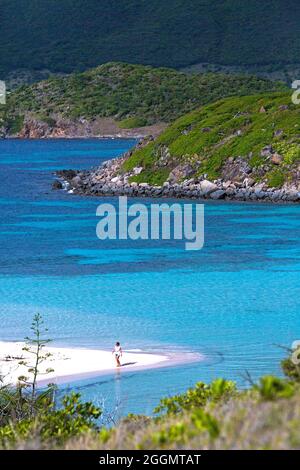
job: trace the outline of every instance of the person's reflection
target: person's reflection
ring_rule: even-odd
[[[117,420],[120,418],[122,402],[121,385],[121,372],[119,368],[117,368],[115,374],[115,378],[114,382],[115,386],[115,408],[117,416]]]

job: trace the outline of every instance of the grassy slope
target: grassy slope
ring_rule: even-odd
[[[245,391],[238,391],[233,382],[218,379],[207,385],[201,382],[183,394],[161,400],[162,405],[155,410],[160,412],[154,417],[129,415],[116,425],[107,429],[103,427],[99,430],[78,430],[74,437],[66,435],[61,438],[55,429],[49,430],[46,440],[40,439],[39,427],[35,426],[32,432],[22,433],[23,429],[15,428],[15,436],[17,440],[10,443],[7,439],[8,432],[0,433],[2,445],[22,449],[57,448],[94,450],[177,449],[254,449],[269,450],[300,449],[300,394],[299,383],[270,376],[264,376],[258,384]],[[58,443],[48,437],[52,436],[58,438]],[[163,404],[169,403],[168,408]]]
[[[113,117],[120,121],[120,127],[138,127],[160,121],[169,122],[199,106],[233,94],[241,95],[279,89],[283,86],[276,83],[250,76],[233,76],[218,74],[207,74],[187,75],[170,69],[117,63],[109,63],[83,73],[61,78],[52,78],[30,86],[24,86],[8,96],[8,103],[6,108],[6,120],[10,126],[15,126],[15,118],[29,112],[39,119],[51,123],[54,115],[58,114],[65,118],[75,119],[81,117],[90,119],[96,117]]]
[[[76,70],[82,70],[110,60],[123,61],[161,66],[179,67],[202,62],[229,64],[270,64],[271,68],[278,68],[283,64],[299,62],[300,6],[296,0],[252,0],[248,2],[241,0],[220,0],[213,3],[209,0],[170,0],[163,2],[159,0],[79,0],[75,2],[71,0],[1,0],[0,17],[1,31],[0,54],[0,74],[3,78],[9,71],[22,68],[37,70],[47,69],[69,73]]]
[[[246,394],[238,399],[232,399],[228,402],[217,406],[213,404],[206,406],[204,414],[198,410],[181,413],[176,416],[171,416],[159,421],[139,417],[126,420],[113,431],[106,442],[102,443],[90,437],[79,438],[68,445],[68,449],[91,449],[95,448],[112,449],[213,449],[221,450],[234,449],[248,449],[274,450],[299,449],[300,443],[300,433],[299,429],[300,415],[300,398],[299,393],[295,398],[283,400],[264,401],[254,394]]]
[[[288,178],[291,167],[300,161],[300,106],[293,105],[291,101],[291,94],[286,92],[260,95],[227,98],[204,107],[182,117],[172,124],[156,140],[140,150],[136,151],[125,163],[125,170],[129,170],[136,166],[144,166],[144,171],[137,177],[141,181],[155,181],[161,183],[166,174],[166,170],[162,171],[157,164],[160,157],[162,148],[167,147],[170,153],[171,168],[180,163],[187,162],[195,166],[195,173],[199,175],[207,173],[210,178],[215,178],[220,176],[224,164],[229,157],[243,157],[255,170],[259,177],[260,170],[268,163],[266,158],[261,156],[261,152],[264,147],[270,145],[283,157],[282,163],[266,175],[270,182],[271,186],[279,186]],[[266,112],[260,112],[263,106]],[[280,131],[280,135],[276,136],[276,131]]]

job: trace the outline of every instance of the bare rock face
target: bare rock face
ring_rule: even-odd
[[[194,174],[195,170],[191,167],[193,166],[186,164],[188,165],[179,165],[171,171],[171,172],[168,178],[168,182],[173,183],[171,184],[176,183]]]
[[[22,130],[19,132],[18,137],[25,139],[34,139],[43,138],[47,136],[49,131],[49,128],[47,124],[33,119],[30,119],[25,122]]]
[[[77,119],[67,119],[58,114],[54,114],[44,121],[38,119],[31,113],[26,113],[22,129],[14,136],[25,139],[84,137],[129,137],[147,139],[148,143],[154,134],[156,137],[166,126],[166,124],[160,123],[150,126],[146,126],[142,128],[128,129],[123,129],[119,128],[118,124],[113,118],[104,118],[98,117],[94,119],[88,120],[81,117]],[[7,129],[4,129],[4,137],[11,135]],[[144,144],[142,139],[138,147]]]
[[[222,178],[224,181],[243,182],[248,175],[251,174],[252,170],[248,162],[241,158],[237,158],[232,160],[228,159],[226,163],[224,165],[222,171]]]

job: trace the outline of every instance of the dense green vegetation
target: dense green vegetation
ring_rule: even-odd
[[[52,78],[30,86],[24,86],[7,96],[7,106],[2,106],[2,113],[5,119],[6,125],[12,134],[18,129],[24,115],[30,115],[53,126],[57,117],[67,118],[72,120],[82,118],[91,120],[97,117],[112,117],[118,120],[120,127],[125,128],[141,127],[161,121],[169,122],[200,105],[214,101],[222,97],[236,94],[241,95],[282,89],[283,85],[254,77],[248,76],[232,76],[220,74],[203,74],[187,75],[171,69],[116,63],[109,63],[86,72],[65,77]]]
[[[221,0],[213,2],[209,0],[164,0],[75,0],[0,0],[0,8],[1,39],[0,46],[0,75],[4,78],[9,71],[23,68],[31,70],[49,69],[53,71],[66,72],[81,71],[112,60],[160,66],[180,67],[201,62],[225,64],[269,64],[270,68],[278,69],[284,64],[299,62],[300,42],[300,6],[298,0],[253,0],[249,3],[242,0]]]
[[[290,93],[274,93],[270,94],[227,98],[204,107],[182,117],[168,127],[155,141],[136,151],[124,164],[124,170],[128,171],[137,166],[142,166],[145,170],[137,176],[139,180],[160,183],[164,181],[162,173],[161,157],[163,152],[169,154],[164,164],[165,173],[180,164],[187,163],[193,167],[196,175],[207,174],[209,178],[221,177],[225,165],[229,158],[233,159],[242,158],[253,170],[253,174],[259,180],[266,179],[271,187],[278,187],[291,179],[293,170],[297,170],[300,159],[300,107],[292,103]],[[274,164],[272,158],[277,158]]]
[[[37,389],[36,382],[40,372],[40,365],[49,355],[44,349],[50,340],[45,338],[46,330],[40,315],[35,315],[32,325],[33,338],[26,338],[27,345],[24,349],[32,355],[33,361],[25,364],[28,369],[28,377],[20,377],[17,386],[0,385],[0,447],[7,449],[13,448],[24,449],[28,448],[45,449],[63,448],[70,449],[207,449],[295,449],[300,447],[300,370],[299,362],[300,348],[290,349],[288,357],[282,361],[282,369],[287,378],[281,378],[269,375],[262,377],[257,384],[246,374],[250,387],[245,390],[238,390],[234,382],[222,379],[216,379],[209,384],[200,382],[183,393],[162,399],[154,411],[152,417],[130,414],[112,427],[107,427],[102,419],[102,410],[96,407],[90,402],[82,402],[78,393],[72,393],[60,398],[57,389],[51,384],[42,392]]]

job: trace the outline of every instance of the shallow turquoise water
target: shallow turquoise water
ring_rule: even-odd
[[[0,141],[0,212],[1,216],[0,237],[0,307],[1,339],[20,340],[27,334],[32,314],[42,312],[55,344],[107,348],[118,338],[126,349],[201,351],[206,357],[202,363],[158,370],[103,377],[78,382],[74,385],[80,389],[85,398],[92,398],[101,404],[104,396],[108,410],[120,403],[118,412],[150,412],[161,396],[183,390],[197,381],[220,376],[237,380],[240,385],[245,385],[242,376],[246,369],[255,378],[264,373],[279,373],[278,363],[284,352],[277,345],[290,346],[293,340],[300,338],[299,313],[300,307],[299,273],[300,269],[300,207],[295,205],[277,206],[259,204],[205,203],[205,248],[198,252],[186,252],[182,241],[98,241],[95,231],[98,220],[95,213],[101,198],[84,198],[51,190],[52,172],[57,168],[85,168],[122,153],[133,145],[134,141],[110,140],[53,141]]]

